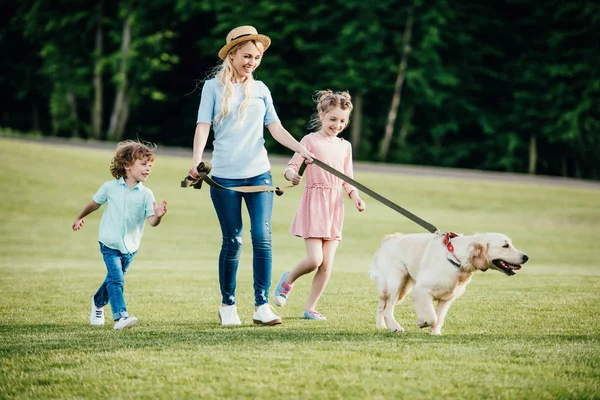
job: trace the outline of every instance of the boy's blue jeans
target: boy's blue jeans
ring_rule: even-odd
[[[107,269],[107,275],[105,280],[97,291],[94,296],[94,302],[97,307],[103,307],[110,303],[113,319],[116,320],[123,318],[128,317],[128,313],[123,295],[124,289],[124,277],[131,262],[135,256],[136,252],[124,254],[117,250],[108,247],[100,242],[100,250],[103,256]]]
[[[210,187],[210,194],[222,231],[222,246],[219,258],[219,280],[223,304],[231,305],[235,304],[236,277],[242,246],[242,199],[244,200],[250,217],[252,246],[253,250],[253,270],[255,305],[259,306],[268,303],[268,297],[271,280],[272,260],[271,221],[273,205],[273,192],[243,193]],[[229,179],[212,177],[214,181],[225,187],[246,186],[272,185],[272,177],[269,171],[255,177],[243,179]]]

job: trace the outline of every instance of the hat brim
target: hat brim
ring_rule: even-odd
[[[235,46],[241,43],[249,41],[257,41],[263,44],[264,49],[263,52],[267,50],[271,43],[271,39],[267,36],[262,34],[251,34],[253,35],[244,36],[234,40],[228,43],[222,47],[218,53],[220,59],[224,60],[231,49]]]

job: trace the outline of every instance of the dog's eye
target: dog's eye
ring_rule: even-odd
[[[502,246],[504,248],[509,248],[509,244],[508,243]]]

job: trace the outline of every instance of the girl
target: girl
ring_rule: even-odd
[[[316,310],[317,303],[329,280],[337,247],[342,238],[342,229],[344,214],[344,198],[342,187],[349,196],[359,212],[364,211],[365,205],[356,188],[315,165],[309,164],[305,170],[306,186],[291,227],[290,234],[304,238],[307,257],[299,262],[293,270],[282,275],[274,293],[274,301],[276,305],[283,306],[296,280],[302,276],[316,270],[303,318],[315,320],[327,319]],[[316,92],[314,99],[317,105],[317,111],[311,120],[311,126],[318,130],[307,135],[300,142],[318,159],[353,178],[352,150],[349,142],[337,137],[347,126],[353,106],[348,92],[334,92],[326,90]],[[289,163],[284,173],[286,179],[297,185],[303,178],[297,173],[303,161],[301,154],[295,154]]]
[[[211,125],[214,133],[212,160],[212,178],[224,187],[271,185],[270,164],[264,144],[264,125],[278,142],[311,161],[311,154],[283,128],[275,111],[270,92],[264,83],[254,80],[253,73],[260,64],[264,53],[271,44],[270,38],[257,32],[252,26],[241,26],[232,30],[226,37],[226,43],[217,55],[224,61],[216,70],[214,77],[205,82],[202,92],[194,138],[192,168],[188,171],[191,178],[198,179],[197,166],[201,162]],[[253,260],[255,308],[252,322],[263,325],[281,324],[281,319],[273,313],[268,303],[272,263],[271,232],[270,228],[273,204],[273,192],[243,193],[210,187],[210,195],[222,230],[222,245],[219,257],[219,280],[222,297],[219,316],[222,325],[242,325],[236,307],[236,277],[242,244],[242,199],[244,201],[250,217]]]

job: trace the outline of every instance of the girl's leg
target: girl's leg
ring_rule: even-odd
[[[300,261],[291,271],[283,273],[274,291],[274,301],[277,306],[284,306],[294,283],[299,277],[310,273],[317,269],[323,262],[323,240],[319,238],[310,238],[305,240],[306,254],[306,258]]]
[[[273,205],[273,192],[244,193],[244,197],[249,214],[251,225],[251,235],[253,250],[253,272],[255,299],[255,306],[259,306],[268,303],[268,295],[271,282],[272,264],[272,252],[271,221]],[[268,172],[251,179],[247,180],[247,185],[251,186],[264,185],[271,185],[271,174]]]
[[[323,259],[322,263],[318,268],[312,282],[310,293],[306,305],[306,310],[314,310],[329,280],[333,266],[334,258],[339,242],[335,240],[324,240],[322,243]]]
[[[210,192],[211,197],[220,225],[222,233],[222,245],[219,257],[219,279],[223,305],[234,305],[236,302],[235,294],[236,288],[236,277],[242,245],[242,233],[241,201],[242,197],[240,193],[211,187]],[[240,185],[239,180],[235,179],[225,179],[214,177],[213,179],[220,184],[227,187]]]
[[[287,274],[286,279],[287,283],[291,285],[300,277],[310,273],[317,269],[323,262],[323,256],[324,258],[323,250],[325,241],[319,238],[310,238],[305,240],[306,254],[306,258],[302,260]]]

